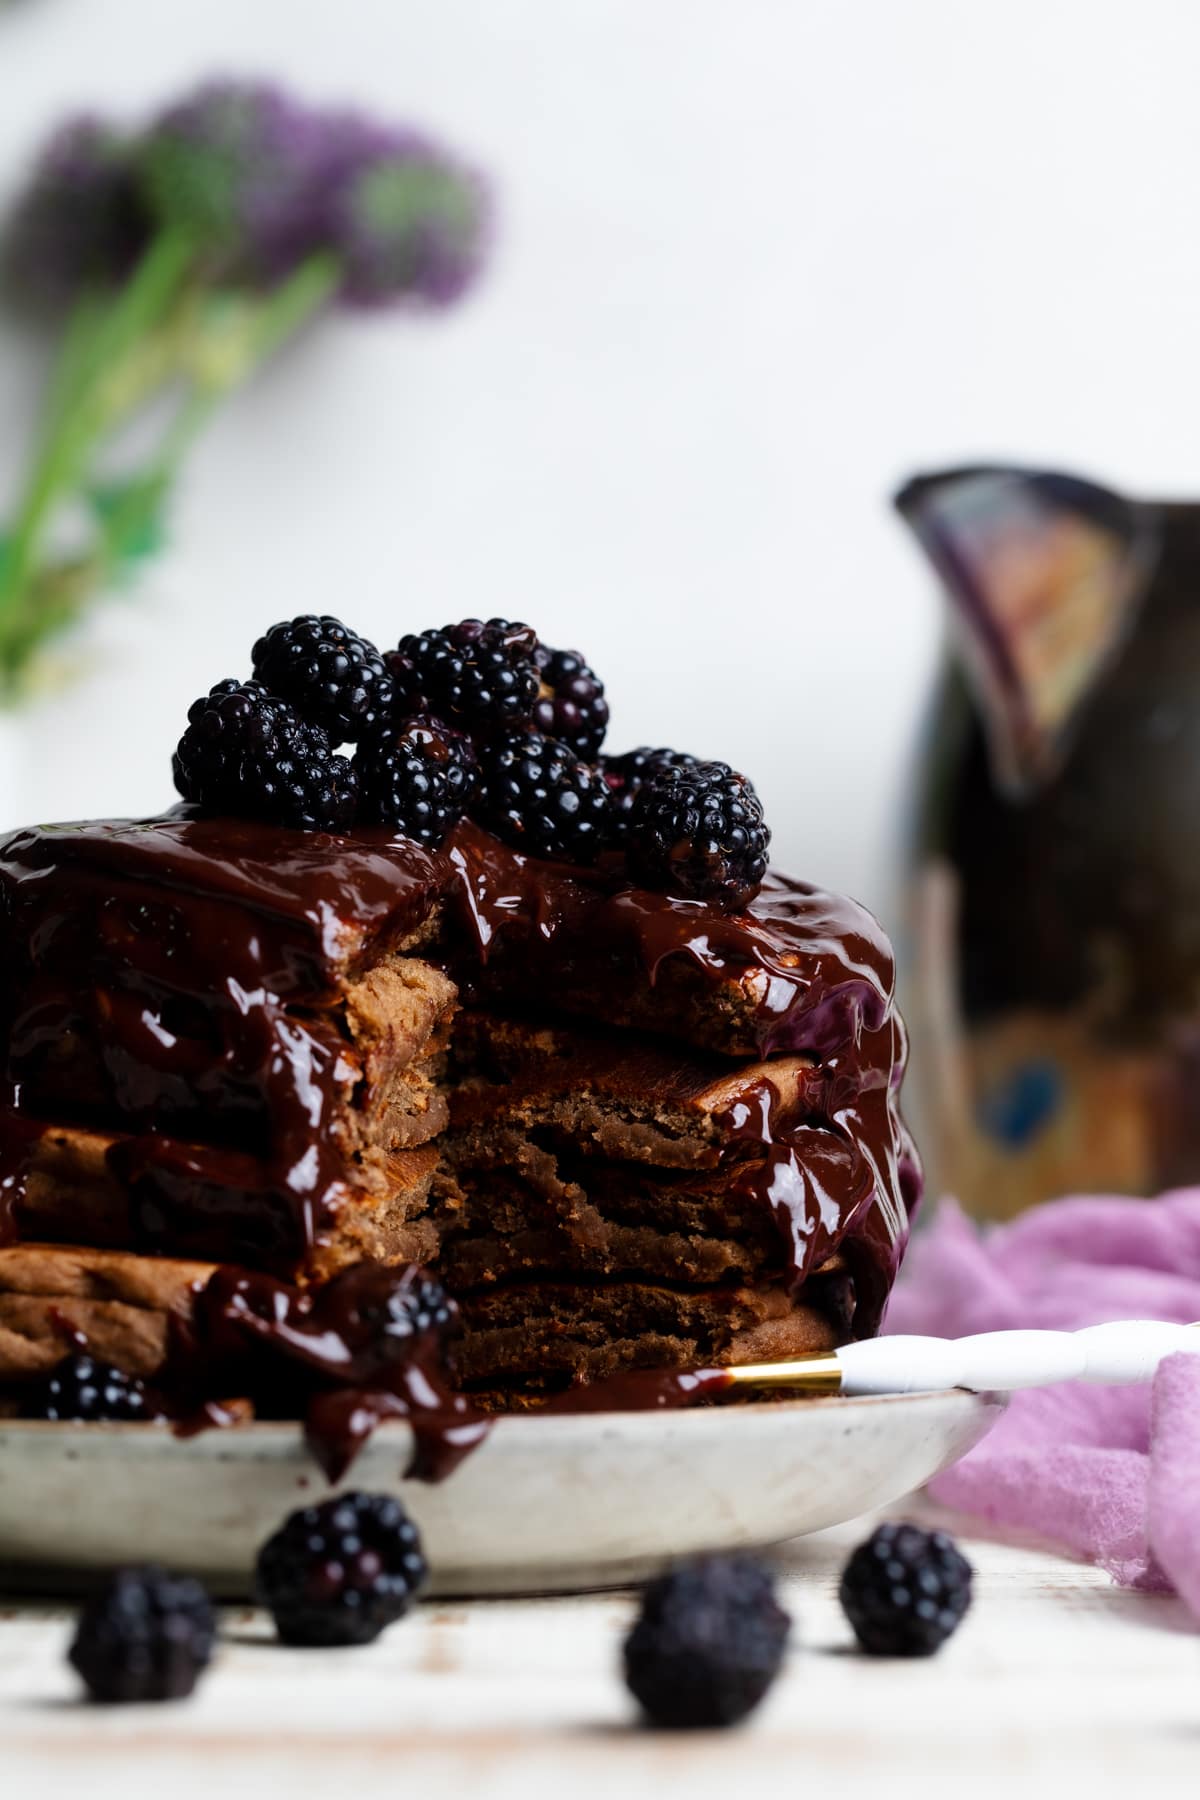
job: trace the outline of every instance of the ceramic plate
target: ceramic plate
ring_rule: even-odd
[[[407,1425],[383,1425],[360,1455],[344,1485],[399,1493],[421,1527],[438,1594],[503,1594],[616,1585],[640,1578],[667,1558],[704,1549],[759,1548],[843,1521],[902,1496],[969,1450],[998,1417],[999,1401],[956,1390],[938,1394],[862,1399],[805,1400],[670,1412],[507,1417],[444,1484],[403,1481],[411,1443]],[[328,1492],[294,1425],[255,1423],[180,1440],[167,1427],[6,1422],[0,1428],[0,1561],[22,1585],[69,1586],[88,1570],[122,1561],[152,1559],[198,1573],[224,1594],[246,1593],[257,1547],[289,1511]]]

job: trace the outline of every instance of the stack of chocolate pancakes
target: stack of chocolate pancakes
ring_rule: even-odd
[[[773,874],[741,913],[632,887],[617,856],[586,870],[528,858],[464,821],[436,854],[381,829],[339,836],[201,815],[183,806],[158,818],[22,829],[0,843],[0,1189],[0,1389],[11,1398],[77,1346],[165,1391],[194,1350],[214,1293],[237,1294],[286,1351],[288,1305],[321,1322],[321,1300],[428,1265],[460,1306],[456,1381],[489,1405],[514,1406],[633,1367],[690,1367],[784,1356],[875,1333],[903,1249],[920,1174],[897,1109],[904,1054],[889,946],[872,918],[852,903]],[[320,1352],[337,1367],[333,1299]]]

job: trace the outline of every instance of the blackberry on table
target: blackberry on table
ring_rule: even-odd
[[[457,624],[405,636],[386,662],[395,683],[397,710],[406,714],[431,713],[480,736],[528,722],[540,688],[535,656],[537,636],[529,626],[497,619],[486,622],[471,618]]]
[[[83,1608],[68,1658],[83,1680],[93,1700],[110,1704],[180,1699],[189,1695],[212,1656],[216,1628],[212,1605],[201,1583],[187,1576],[177,1576],[154,1564],[117,1570]]]
[[[193,703],[173,760],[174,781],[182,797],[211,813],[226,813],[306,830],[345,830],[353,822],[358,780],[348,759],[335,754],[328,734],[319,726],[304,722],[287,702],[271,694],[259,682],[226,679]]]
[[[716,901],[731,908],[745,906],[757,891],[766,872],[770,836],[757,794],[748,779],[721,762],[708,762],[662,769],[635,794],[627,823],[626,844],[630,873],[642,886],[692,899]]]
[[[694,767],[699,759],[689,754],[663,747],[655,748],[642,746],[618,756],[606,756],[600,759],[600,767],[612,794],[612,834],[614,841],[620,842],[626,838],[634,800],[639,790],[665,769]]]
[[[603,741],[609,720],[609,709],[603,685],[578,652],[555,650],[539,644],[534,653],[540,684],[539,694],[532,712],[532,724],[541,733],[564,743],[585,761],[595,758]]]
[[[52,1421],[115,1422],[142,1422],[161,1417],[141,1381],[80,1351],[67,1356],[39,1381],[30,1385],[23,1393],[20,1410],[21,1418]]]
[[[333,744],[358,739],[378,721],[391,713],[394,683],[376,646],[331,616],[305,615],[273,625],[253,646],[253,674],[262,685],[291,704],[306,721],[327,731]]]
[[[381,723],[372,728],[360,744],[354,764],[358,779],[360,823],[390,826],[426,845],[437,846],[465,814],[476,787],[476,761],[468,739],[431,719],[413,718],[397,724]]]
[[[851,1554],[843,1573],[839,1591],[841,1604],[862,1648],[870,1654],[885,1656],[923,1656],[933,1654],[959,1625],[971,1602],[972,1567],[947,1533],[929,1532],[911,1524],[884,1523]]]
[[[712,1556],[684,1565],[651,1582],[644,1591],[640,1614],[624,1645],[625,1681],[652,1726],[676,1729],[700,1729],[731,1726],[746,1718],[761,1702],[781,1668],[791,1628],[790,1617],[777,1601],[772,1575],[753,1559],[740,1556]]]
[[[411,1609],[425,1585],[428,1573],[417,1530],[400,1503],[391,1497],[354,1492],[293,1513],[261,1549],[256,1567],[259,1596],[273,1615],[280,1639],[289,1644],[327,1647],[368,1643]]]
[[[607,839],[611,813],[610,791],[597,768],[578,759],[565,745],[534,731],[521,731],[503,737],[481,751],[482,798],[477,806],[481,821],[500,838],[527,854],[581,864],[592,862]]]

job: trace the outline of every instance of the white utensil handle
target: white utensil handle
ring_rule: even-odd
[[[1160,1361],[1175,1352],[1200,1352],[1200,1329],[1193,1325],[1182,1325],[1147,1320],[1143,1321],[1119,1321],[1086,1328],[1073,1334],[1077,1342],[1084,1343],[1088,1367],[1082,1379],[1095,1383],[1128,1384],[1151,1379]]]
[[[1074,1333],[1050,1331],[1002,1331],[957,1339],[911,1336],[883,1337],[841,1347],[836,1354],[844,1374],[844,1393],[860,1395],[932,1391],[957,1386],[979,1391],[1008,1391],[1072,1380],[1125,1385],[1150,1379],[1162,1358],[1177,1351],[1200,1352],[1200,1328],[1157,1321],[1133,1320],[1090,1327]]]

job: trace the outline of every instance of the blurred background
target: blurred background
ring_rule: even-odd
[[[34,707],[3,769],[2,821],[156,809],[170,799],[168,755],[188,701],[213,679],[243,670],[256,631],[289,612],[333,610],[387,644],[405,630],[471,613],[529,617],[551,641],[579,644],[609,681],[615,745],[671,741],[727,758],[758,780],[783,864],[895,914],[893,850],[914,733],[938,654],[940,601],[889,507],[889,491],[911,469],[987,455],[1064,465],[1155,493],[1199,487],[1193,364],[1200,254],[1194,220],[1200,129],[1193,89],[1200,20],[1188,0],[1012,0],[996,9],[945,0],[571,0],[344,0],[329,9],[276,0],[21,0],[0,10],[0,181],[11,190],[62,113],[88,104],[136,119],[214,71],[277,76],[316,100],[349,101],[428,125],[492,175],[500,229],[488,275],[459,310],[430,320],[332,320],[235,400],[198,448],[173,513],[170,548],[131,593],[99,607],[71,647],[87,666],[69,690]],[[40,343],[9,323],[0,342],[0,492],[15,481],[44,370]]]
[[[1013,0],[989,9],[931,0],[343,0],[334,8],[264,0],[13,0],[0,11],[0,202],[13,197],[52,126],[81,106],[138,124],[209,74],[268,77],[308,99],[423,125],[488,174],[498,202],[494,254],[464,303],[435,317],[331,316],[236,394],[197,446],[171,510],[168,544],[132,589],[97,604],[64,640],[28,702],[0,714],[0,822],[155,811],[172,800],[169,757],[190,701],[221,676],[246,674],[252,640],[278,617],[334,612],[387,647],[403,632],[473,614],[529,619],[549,642],[581,648],[609,684],[612,749],[666,743],[730,761],[758,782],[783,867],[866,900],[901,942],[921,1063],[944,1116],[945,1163],[957,1188],[1011,1183],[1002,1211],[1074,1183],[1140,1189],[1200,1172],[1200,1134],[1189,1124],[1166,1157],[1151,1142],[1164,1114],[1192,1120],[1200,1046],[1200,887],[1172,883],[1182,838],[1146,797],[1179,792],[1191,819],[1200,736],[1157,776],[1124,756],[1118,715],[1102,713],[1092,736],[1135,779],[1119,792],[1087,763],[1066,805],[1034,818],[963,736],[963,695],[936,698],[945,602],[890,499],[912,472],[976,461],[1014,462],[1089,475],[1130,496],[1200,496],[1193,361],[1200,290],[1200,118],[1194,95],[1200,16],[1189,0]],[[1066,570],[1085,603],[1082,691],[1092,686],[1120,611],[1159,555],[1162,523],[1100,500],[1044,581],[1046,537],[1005,566],[1048,618]],[[49,367],[45,336],[9,317],[0,331],[0,491],[15,501]],[[1200,644],[1165,636],[1124,720],[1161,748],[1200,710]],[[1076,928],[1064,894],[1117,895],[1066,979]],[[1174,588],[1200,593],[1200,551],[1176,546]],[[1164,919],[1174,960],[1132,967]],[[957,821],[916,822],[929,796],[957,796]],[[1032,657],[1060,704],[1060,650]],[[1159,703],[1173,668],[1187,677],[1165,713]],[[1046,846],[1069,846],[1061,881]],[[1153,842],[1131,828],[1153,814]]]

